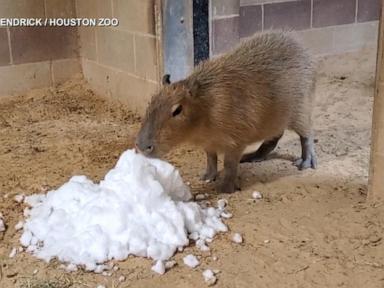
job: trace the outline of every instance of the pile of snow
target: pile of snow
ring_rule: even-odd
[[[214,272],[210,269],[205,269],[207,270],[204,270],[202,274],[204,279],[205,283],[207,283],[208,286],[211,286],[215,284],[217,280],[217,279]]]
[[[263,198],[262,194],[258,191],[254,191],[252,194],[252,198],[257,199],[255,200],[259,200]]]
[[[155,265],[152,266],[151,270],[157,273],[162,275],[163,274],[165,273],[166,269],[164,262],[160,260],[157,260],[155,264]]]
[[[22,194],[18,194],[20,195],[16,195],[14,198],[15,201],[19,203],[22,203],[24,199],[24,195]]]
[[[192,255],[193,254],[189,254],[187,255],[183,258],[183,260],[184,264],[191,268],[193,268],[197,267],[200,263],[196,256]]]
[[[191,199],[189,188],[184,184],[177,170],[170,164],[160,160],[147,158],[136,153],[131,149],[122,154],[116,165],[98,185],[83,176],[74,176],[61,187],[46,194],[38,194],[26,197],[25,202],[32,207],[25,210],[26,218],[23,226],[24,230],[20,240],[22,245],[36,257],[49,261],[55,257],[69,265],[83,265],[86,270],[101,272],[106,266],[101,264],[111,259],[122,260],[127,258],[130,254],[162,261],[156,263],[154,270],[163,271],[163,261],[170,258],[176,251],[189,244],[190,239],[210,242],[217,232],[228,230],[220,218],[221,210],[213,208],[202,208],[196,203],[187,201]]]
[[[9,255],[9,258],[14,258],[16,256],[17,252],[17,248],[12,248],[12,249]]]
[[[6,229],[5,223],[4,222],[4,218],[1,212],[0,213],[0,232],[4,232]]]
[[[242,234],[236,233],[234,235],[233,233],[232,240],[233,242],[239,244],[243,242],[243,237],[240,235]]]

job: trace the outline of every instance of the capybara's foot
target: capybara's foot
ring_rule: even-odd
[[[269,140],[265,140],[262,144],[258,149],[258,150],[252,153],[246,154],[241,158],[240,163],[253,162],[260,162],[266,160],[268,155],[274,150],[279,140],[282,136],[284,134],[281,134]]]
[[[304,160],[305,159],[300,158],[295,161],[294,160],[294,165],[300,170],[308,169],[309,168],[316,169],[317,167],[317,159],[315,153],[311,153],[309,157],[308,158]]]
[[[239,185],[233,182],[224,181],[220,183],[219,183],[216,189],[218,193],[234,193],[235,191],[239,191],[241,190]]]
[[[298,167],[299,170],[303,170],[309,168],[317,169],[317,159],[314,147],[314,144],[313,137],[308,137],[300,136],[301,143],[302,149],[302,157],[295,161],[294,165]]]
[[[200,178],[202,181],[211,182],[215,181],[217,176],[217,172],[213,171],[208,171],[204,173]]]
[[[262,161],[266,160],[267,156],[268,155],[260,155],[257,153],[248,153],[250,154],[246,154],[241,158],[240,163],[258,162],[262,162]]]

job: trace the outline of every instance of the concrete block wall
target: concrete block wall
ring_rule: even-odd
[[[46,87],[65,81],[76,75],[81,74],[81,68],[79,58],[77,31],[76,27],[72,28],[66,27],[12,27],[0,26],[0,95],[8,95],[22,92],[28,89]],[[76,14],[75,5],[75,0],[0,0],[0,18],[37,18],[72,17]]]
[[[239,16],[240,4],[240,0],[211,0],[211,54],[216,55],[224,52],[228,50],[240,41],[240,37],[239,25],[240,21]]]
[[[84,76],[94,90],[98,93],[118,100],[126,104],[133,110],[142,113],[145,109],[152,95],[158,88],[159,84],[161,60],[159,48],[160,37],[156,33],[155,8],[156,0],[76,0],[77,17],[83,17],[98,18],[102,17],[115,18],[119,19],[119,25],[115,27],[79,27],[80,43],[80,51]]]
[[[223,1],[217,0],[211,0],[212,19],[211,28],[211,55],[216,55],[227,51],[242,39],[250,36],[257,32],[269,29],[284,29],[295,30],[306,46],[315,54],[332,54],[361,48],[366,45],[376,45],[378,23],[381,1],[377,0],[227,0]]]

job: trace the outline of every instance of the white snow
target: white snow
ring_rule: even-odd
[[[4,232],[6,229],[4,221],[4,218],[1,212],[0,213],[0,232]]]
[[[12,249],[9,255],[9,258],[14,258],[15,257],[17,253],[17,249],[16,248],[12,248]]]
[[[239,244],[243,242],[243,239],[241,235],[242,234],[236,233],[234,235],[233,233],[232,241]]]
[[[163,261],[159,260],[157,261],[156,261],[155,265],[152,266],[151,270],[159,274],[163,275],[165,272],[165,266]]]
[[[30,214],[30,209],[29,208],[25,208],[23,212],[24,217],[28,217]]]
[[[82,265],[85,269],[101,273],[105,266],[100,264],[112,259],[122,260],[127,258],[130,254],[164,261],[170,258],[177,250],[182,251],[183,247],[189,244],[189,235],[193,233],[195,240],[213,238],[216,233],[227,231],[226,225],[222,223],[219,209],[211,208],[203,209],[195,202],[186,202],[192,198],[189,188],[184,184],[177,170],[170,164],[160,160],[147,158],[130,150],[122,154],[116,165],[98,185],[84,176],[74,176],[61,187],[46,194],[39,194],[26,197],[25,201],[32,209],[25,208],[24,230],[19,242],[38,258],[48,261],[55,258],[70,265]]]
[[[223,218],[228,219],[232,218],[233,214],[232,216],[232,213],[226,212],[225,211],[223,212],[219,215]]]
[[[24,222],[23,221],[19,221],[15,226],[15,228],[14,226],[15,230],[19,230],[23,228]]]
[[[262,194],[258,191],[254,191],[252,194],[252,198],[259,200],[263,198]]]
[[[224,210],[228,203],[229,202],[225,199],[220,199],[217,201],[217,205],[220,210]]]
[[[16,195],[14,198],[15,201],[19,203],[23,202],[24,198],[24,195],[22,194],[18,194],[20,195]]]
[[[205,251],[205,252],[210,250],[210,249],[206,244],[205,240],[203,239],[199,239],[196,241],[196,245],[201,251]]]
[[[74,272],[78,270],[76,265],[74,264],[70,264],[66,266],[65,265],[65,270],[68,272]]]
[[[94,272],[99,274],[103,272],[106,269],[108,269],[108,266],[103,264],[99,265],[98,264],[94,270],[93,270]],[[71,263],[72,264],[70,264],[67,266],[74,265],[77,269],[77,266],[76,265]]]
[[[166,261],[165,263],[165,267],[166,269],[170,269],[174,267],[176,264],[177,266],[177,262],[174,260],[169,260],[171,261]]]
[[[204,281],[208,284],[208,286],[214,285],[215,284],[217,280],[216,276],[215,276],[213,271],[211,269],[208,269],[204,270],[202,274],[203,274]]]
[[[198,194],[195,196],[195,200],[198,201],[203,200],[207,198],[205,194]]]
[[[193,254],[189,254],[187,255],[183,258],[183,260],[184,264],[192,268],[193,268],[197,267],[200,263],[196,256],[192,255]]]

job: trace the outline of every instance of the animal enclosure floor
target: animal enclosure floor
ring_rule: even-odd
[[[47,264],[26,253],[19,253],[13,258],[8,257],[13,247],[19,247],[20,232],[13,227],[23,218],[23,205],[14,200],[14,195],[40,193],[60,186],[73,175],[84,174],[96,181],[102,178],[125,149],[132,147],[134,137],[139,127],[139,118],[118,105],[98,98],[82,83],[68,83],[54,89],[36,90],[21,96],[0,99],[0,209],[8,226],[5,233],[0,233],[0,287],[95,287],[100,284],[110,287],[204,287],[202,272],[205,268],[219,269],[217,287],[384,287],[384,206],[373,206],[365,202],[367,184],[375,60],[375,49],[366,49],[358,52],[324,58],[321,60],[316,91],[317,96],[314,118],[319,166],[317,170],[299,171],[290,164],[300,153],[299,138],[293,133],[286,133],[275,152],[265,162],[241,165],[240,172],[243,191],[230,195],[216,195],[214,185],[200,182],[198,177],[204,168],[204,152],[183,146],[175,151],[166,158],[179,168],[184,180],[191,183],[193,194],[207,193],[212,205],[220,198],[228,199],[233,218],[226,221],[231,232],[219,235],[210,246],[211,252],[203,252],[191,247],[173,257],[179,264],[161,277],[150,270],[151,260],[131,257],[125,261],[117,262],[119,269],[108,276],[80,271],[68,274],[59,268],[60,263],[53,261]],[[190,253],[201,256],[201,265],[192,270],[183,264],[182,257]],[[230,239],[234,232],[242,233],[244,244],[234,244]],[[251,196],[254,190],[263,193],[264,199],[255,203]],[[49,282],[53,286],[32,286]],[[125,278],[124,282],[117,281],[122,274]]]

